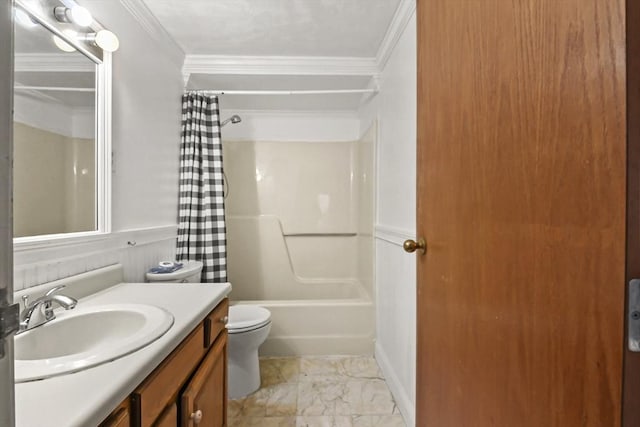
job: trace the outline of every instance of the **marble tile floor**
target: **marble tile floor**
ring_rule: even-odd
[[[228,412],[228,427],[405,427],[405,423],[397,408],[375,359],[370,357],[329,356],[325,357],[280,358],[264,358],[260,359],[262,384],[259,390],[245,398],[229,401]]]

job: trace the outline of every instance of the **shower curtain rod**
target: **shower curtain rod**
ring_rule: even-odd
[[[377,93],[378,89],[338,89],[334,90],[194,90],[194,92],[215,95],[306,95],[329,94],[344,94],[367,93]]]
[[[95,92],[95,88],[89,88],[67,87],[54,87],[36,86],[16,85],[13,89],[20,90],[28,90],[49,91],[53,91],[74,92]]]

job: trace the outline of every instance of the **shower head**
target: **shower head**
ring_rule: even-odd
[[[226,126],[225,125],[229,122],[231,122],[233,125],[242,121],[241,117],[238,115],[234,115],[220,123],[220,127]]]

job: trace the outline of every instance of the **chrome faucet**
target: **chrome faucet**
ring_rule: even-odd
[[[20,326],[18,334],[37,327],[55,319],[55,315],[53,309],[53,303],[55,302],[66,310],[74,309],[78,300],[68,296],[56,294],[54,293],[66,287],[63,285],[51,289],[43,296],[30,303],[27,296],[23,296],[24,308],[20,314]]]

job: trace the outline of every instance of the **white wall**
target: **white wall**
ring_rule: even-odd
[[[183,60],[167,54],[164,46],[156,42],[118,1],[90,1],[88,5],[96,18],[120,38],[120,48],[113,56],[113,128],[112,141],[114,153],[112,225],[114,231],[145,227],[160,226],[177,223],[177,215],[181,98],[184,84],[181,69]]]
[[[94,123],[95,119],[95,108],[77,108],[73,110],[71,134],[76,138],[91,139],[95,139],[95,127]]]
[[[118,262],[125,262],[125,279],[131,281],[142,281],[145,270],[160,259],[172,258],[175,253],[175,241],[177,217],[181,99],[183,80],[181,71],[183,56],[169,50],[148,33],[117,0],[93,0],[84,2],[96,19],[120,38],[120,49],[113,54],[113,97],[112,140],[114,155],[112,181],[112,236],[65,245],[54,243],[45,247],[23,247],[14,252],[15,290]],[[127,242],[137,243],[131,247]]]
[[[237,113],[242,119],[241,123],[233,124],[229,123],[222,128],[222,140],[239,141],[319,142],[318,141],[334,142],[359,140],[360,134],[360,122],[356,113],[347,111],[322,112],[310,111],[238,110],[225,108],[225,99],[220,97],[221,121]]]
[[[95,133],[94,118],[95,114],[94,109],[90,108],[84,109],[72,109],[60,104],[44,102],[25,95],[16,94],[14,97],[14,121],[36,128],[73,138],[95,139]]]
[[[416,90],[416,21],[414,13],[407,25],[380,77],[380,92],[375,100],[360,110],[361,131],[365,130],[377,116],[379,129],[377,152],[377,212],[375,236],[376,244],[376,326],[377,330],[376,357],[384,373],[385,377],[408,426],[415,426],[415,378],[416,348],[415,341],[416,327],[416,256],[403,253],[402,242],[406,239],[415,239],[416,219]]]

